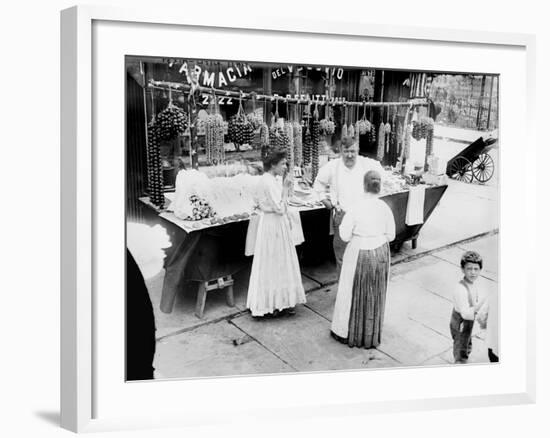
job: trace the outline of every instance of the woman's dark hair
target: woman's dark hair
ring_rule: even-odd
[[[282,160],[287,157],[286,156],[286,151],[277,149],[275,150],[269,151],[266,157],[264,158],[263,163],[264,171],[269,171],[272,167],[276,165]]]
[[[474,251],[468,251],[463,254],[463,255],[460,262],[461,268],[464,268],[467,263],[474,263],[478,264],[480,269],[482,269],[483,261],[481,255]]]

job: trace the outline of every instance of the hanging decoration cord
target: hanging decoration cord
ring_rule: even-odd
[[[417,99],[412,99],[407,102],[380,102],[346,101],[342,100],[328,101],[320,101],[319,104],[324,105],[345,106],[356,107],[364,105],[370,107],[408,106],[411,104],[417,106],[427,106],[428,104],[426,98],[419,98]],[[189,92],[191,88],[189,84],[184,84],[171,82],[155,81],[151,81],[147,87],[158,89],[167,90],[170,88],[175,92]],[[216,94],[225,96],[238,98],[242,94],[243,99],[251,99],[251,93],[239,92],[214,89]],[[306,103],[311,100],[308,98],[298,98],[289,97],[284,98],[291,103]],[[259,100],[264,100],[273,101],[275,96],[259,94],[255,97]]]

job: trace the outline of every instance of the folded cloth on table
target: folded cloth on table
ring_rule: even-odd
[[[256,214],[250,216],[246,239],[245,248],[245,256],[252,256],[254,253],[259,222],[260,220],[260,214]]]
[[[422,224],[424,221],[424,211],[425,189],[424,185],[410,187],[409,194],[406,215],[405,223],[410,226],[413,225]]]
[[[294,245],[299,245],[305,241],[301,222],[300,213],[297,209],[290,207],[288,210],[287,215],[290,223],[291,233]]]

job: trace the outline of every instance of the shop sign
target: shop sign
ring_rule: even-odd
[[[337,103],[341,104],[346,102],[346,97],[329,97],[325,95],[321,95],[317,94],[316,95],[310,94],[286,94],[286,96],[279,96],[278,94],[274,94],[274,98],[294,99],[299,100],[303,102],[317,103],[322,105],[327,103],[329,104],[333,104]]]
[[[279,98],[280,99],[294,99],[303,102],[317,103],[321,105],[327,104],[342,104],[346,102],[346,97],[328,97],[324,95],[296,94],[293,95],[289,94],[282,96],[274,93],[272,100]],[[232,105],[234,101],[234,98],[227,96],[217,96],[217,105]],[[203,106],[207,106],[213,103],[213,95],[204,92],[201,96]]]
[[[286,75],[293,72],[295,68],[297,72],[298,72],[304,69],[304,67],[295,67],[291,65],[287,66],[282,66],[278,68],[272,70],[272,78],[277,79]],[[324,70],[327,75],[332,74],[332,76],[339,80],[343,78],[344,69],[340,67],[336,68],[337,67],[326,67]],[[312,69],[311,67],[307,67],[308,71]],[[316,70],[323,70],[320,68],[316,68]]]
[[[187,82],[191,85],[193,74],[198,80],[199,84],[205,87],[221,88],[226,86],[247,75],[253,71],[249,64],[243,64],[240,66],[235,64],[226,68],[226,69],[219,72],[214,72],[210,71],[206,68],[204,69],[200,66],[196,64],[190,75],[187,62],[184,62],[180,68],[178,73],[185,74]]]

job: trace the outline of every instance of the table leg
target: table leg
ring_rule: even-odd
[[[413,238],[412,241],[412,249],[416,249],[417,247],[417,238]]]
[[[199,318],[202,318],[204,313],[205,302],[207,293],[206,287],[206,283],[204,282],[200,282],[199,285],[197,296],[196,306],[195,313]]]
[[[226,299],[228,306],[233,307],[235,306],[234,299],[233,289],[233,285],[229,285],[226,289]]]

